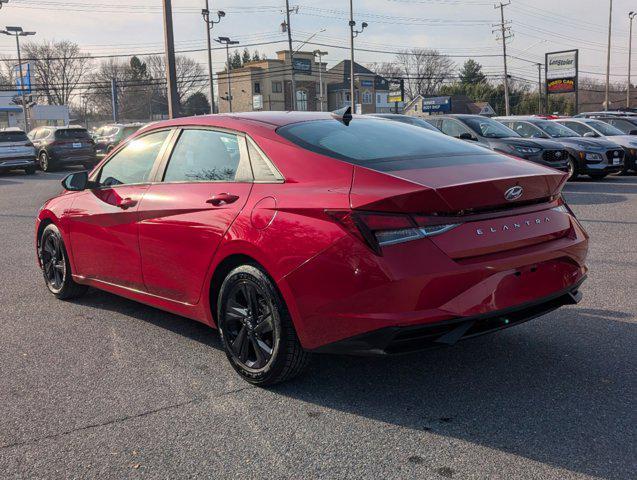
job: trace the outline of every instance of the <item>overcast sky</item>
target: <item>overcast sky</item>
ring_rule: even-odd
[[[488,74],[499,74],[502,70],[501,47],[492,31],[492,24],[499,22],[499,11],[487,0],[354,0],[355,18],[358,22],[367,21],[370,26],[357,38],[357,46],[364,49],[391,51],[413,46],[437,49],[453,56],[456,62],[462,63],[466,57],[477,56]],[[0,11],[4,24],[37,31],[37,39],[73,40],[93,55],[126,54],[162,51],[163,45],[161,0],[115,0],[108,2],[93,0],[11,0]],[[537,78],[537,67],[530,62],[542,62],[544,52],[574,48],[581,49],[580,69],[586,74],[602,79],[605,68],[609,0],[513,0],[504,12],[514,35],[509,45],[511,55],[527,61],[512,58],[510,65],[513,76],[531,79]],[[281,0],[211,0],[211,10],[224,9],[228,15],[215,27],[214,35],[230,36],[248,44],[286,40],[280,30],[285,2]],[[294,39],[304,40],[320,29],[326,29],[312,40],[329,45],[320,48],[329,52],[327,59],[331,65],[347,57],[347,50],[335,46],[348,46],[348,0],[299,0],[290,4],[299,6],[298,14],[291,15]],[[204,47],[205,32],[200,12],[205,0],[173,0],[176,50],[200,49]],[[623,81],[627,70],[628,48],[628,13],[631,7],[637,9],[637,1],[615,0],[613,18],[613,49],[611,65],[614,81]],[[390,61],[393,55],[383,53],[361,52],[356,55],[359,62]],[[0,55],[15,55],[13,39],[3,36],[0,40]],[[284,42],[250,47],[274,56],[275,51],[286,47]],[[222,52],[214,51],[215,69],[221,68],[224,57]],[[202,52],[187,53],[204,64],[206,58]],[[314,50],[317,45],[309,45],[305,49]]]

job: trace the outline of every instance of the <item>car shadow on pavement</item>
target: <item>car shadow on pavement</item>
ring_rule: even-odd
[[[317,356],[309,373],[295,382],[275,387],[276,392],[319,406],[313,410],[338,410],[397,426],[452,437],[568,470],[605,478],[625,478],[634,458],[634,429],[637,419],[634,406],[636,392],[634,370],[637,359],[634,347],[637,340],[637,325],[612,319],[625,317],[623,312],[565,309],[559,318],[547,317],[513,329],[462,343],[452,348],[434,350],[399,358],[379,359]],[[603,358],[595,347],[603,331],[611,342],[617,340],[617,358]],[[548,323],[556,334],[547,333],[542,327],[543,322]],[[419,455],[417,445],[405,455]]]
[[[442,348],[399,357],[375,358],[321,355],[314,356],[308,372],[291,382],[273,387],[271,391],[313,405],[306,414],[316,417],[332,409],[420,432],[451,437],[572,471],[604,478],[623,478],[634,453],[635,397],[635,377],[637,325],[627,321],[632,315],[614,310],[565,308],[548,316],[509,330],[467,341],[451,348]],[[89,307],[108,310],[147,322],[219,350],[223,348],[216,332],[205,325],[107,293],[91,289],[89,294],[74,302]],[[611,359],[605,353],[612,347],[596,348],[600,342],[611,342],[619,354]],[[413,450],[404,454],[419,456],[416,443]]]
[[[580,205],[603,204],[609,204],[622,203],[628,200],[626,196],[618,194],[608,194],[599,192],[589,193],[570,191],[564,191],[564,198],[569,205]]]
[[[103,291],[90,288],[86,295],[74,300],[73,303],[96,309],[114,312],[141,320],[214,348],[222,350],[222,345],[216,330],[202,323],[149,306]]]

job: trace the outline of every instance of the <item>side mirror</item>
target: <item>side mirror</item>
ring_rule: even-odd
[[[475,141],[477,140],[474,136],[467,132],[464,132],[460,134],[458,138],[464,140],[468,140]]]
[[[631,130],[629,131],[629,135],[637,135],[637,129],[633,130]]]
[[[80,172],[75,172],[68,175],[61,182],[64,189],[68,191],[80,191],[84,190],[88,188],[90,183],[88,177],[89,171],[78,171]]]
[[[593,137],[598,137],[598,135],[596,133],[592,132],[587,132],[582,136],[590,138]]]

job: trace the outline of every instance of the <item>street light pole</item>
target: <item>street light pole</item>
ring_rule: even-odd
[[[631,11],[629,14],[630,25],[629,34],[629,48],[628,71],[627,94],[627,105],[626,103],[627,108],[630,108],[631,100],[631,75],[632,53],[632,41],[633,21],[637,13],[637,12]]]
[[[320,111],[324,111],[324,95],[322,75],[322,56],[329,53],[317,49],[312,53],[319,58],[319,99]]]
[[[225,11],[217,11],[217,20],[211,20],[210,17],[209,4],[208,0],[205,0],[205,7],[202,11],[202,16],[206,25],[207,41],[208,65],[209,83],[210,105],[210,114],[215,114],[214,81],[212,63],[211,38],[211,31],[214,25],[220,22],[221,18],[225,16]]]
[[[25,93],[24,76],[19,39],[22,36],[30,36],[35,35],[36,32],[27,32],[23,31],[22,27],[11,26],[7,26],[4,30],[0,30],[1,33],[11,36],[15,35],[18,61],[18,66],[20,78],[20,93],[23,112],[23,118],[25,131],[29,132],[29,120],[26,102]]]
[[[542,114],[542,80],[541,71],[543,64],[539,63],[537,64],[538,70],[538,114]]]
[[[604,110],[607,111],[609,110],[610,102],[610,71],[611,49],[612,20],[612,14],[613,0],[609,0],[610,7],[609,10],[608,38],[607,56],[605,98]]]
[[[239,44],[239,41],[233,41],[228,37],[219,37],[214,41],[221,44],[226,45],[226,50],[227,64],[226,71],[228,92],[228,96],[229,112],[231,113],[233,112],[232,103],[231,80],[231,76],[230,74],[231,66],[229,52],[229,46]]]
[[[360,31],[355,30],[356,23],[353,18],[353,0],[350,0],[350,19],[349,23],[350,29],[350,102],[351,110],[352,114],[357,113],[363,113],[361,112],[356,112],[355,105],[355,93],[354,70],[355,72],[354,63],[354,39],[369,25],[365,22],[362,23],[362,27]]]

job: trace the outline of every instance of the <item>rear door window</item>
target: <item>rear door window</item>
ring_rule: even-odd
[[[455,120],[449,119],[443,119],[440,130],[447,135],[452,137],[459,138],[461,134],[466,133],[473,135],[468,128],[463,125],[459,122]]]
[[[181,134],[171,154],[164,176],[164,182],[194,182],[198,181],[219,182],[252,181],[250,169],[249,161],[242,152],[246,149],[239,144],[244,141],[243,137],[239,138],[236,134],[203,129],[185,129]]]

